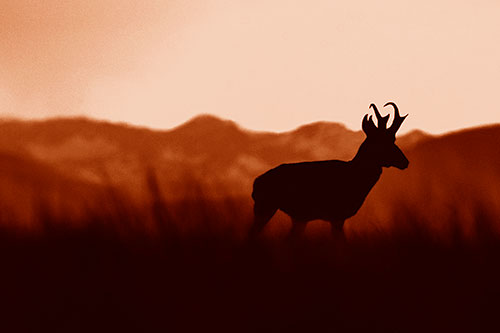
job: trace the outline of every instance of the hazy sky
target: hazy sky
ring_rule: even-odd
[[[369,1],[218,0],[179,1],[115,0],[0,0],[0,114],[21,117],[44,117],[62,115],[81,115],[160,128],[171,128],[200,113],[210,113],[234,120],[245,127],[261,130],[287,130],[308,122],[323,120],[341,122],[354,129],[358,129],[371,101],[381,105],[389,100],[397,102],[402,112],[410,114],[401,131],[420,128],[433,133],[500,121],[500,0]]]

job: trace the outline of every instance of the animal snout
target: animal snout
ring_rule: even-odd
[[[406,169],[407,167],[408,169],[409,163],[409,162],[406,158],[405,160],[402,164],[400,168],[402,170]]]

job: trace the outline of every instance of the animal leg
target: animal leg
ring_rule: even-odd
[[[277,210],[275,207],[261,203],[255,202],[254,207],[254,220],[252,225],[249,231],[249,237],[252,239],[256,237],[262,230],[269,221],[273,216]]]
[[[295,240],[299,238],[304,234],[307,223],[308,222],[304,222],[295,220],[292,219],[292,226],[290,234],[290,238]]]
[[[330,221],[331,231],[333,237],[335,241],[343,242],[345,240],[345,236],[343,228],[344,224],[344,221]]]

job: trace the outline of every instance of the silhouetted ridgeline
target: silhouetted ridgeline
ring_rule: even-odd
[[[348,158],[355,150],[362,137],[361,132],[353,132],[338,124],[318,123],[304,126],[294,131],[280,134],[248,132],[237,127],[234,123],[209,116],[201,116],[169,131],[156,131],[82,119],[57,119],[40,122],[28,122],[8,121],[0,124],[0,151],[6,151],[29,156],[46,163],[70,176],[92,182],[109,182],[121,185],[129,189],[137,187],[135,183],[130,184],[145,167],[154,167],[158,172],[161,182],[172,183],[187,175],[205,183],[216,182],[231,186],[250,184],[252,178],[264,169],[285,161],[294,161],[333,157]],[[238,189],[242,193],[246,190]]]
[[[211,116],[200,116],[178,127],[168,131],[155,131],[118,124],[99,122],[81,118],[71,119],[56,119],[36,122],[6,121],[0,123],[0,152],[9,152],[32,158],[44,163],[71,177],[91,182],[120,184],[127,188],[136,188],[135,183],[131,184],[136,178],[139,172],[152,167],[158,171],[161,182],[173,182],[186,175],[205,183],[217,182],[229,186],[248,185],[259,172],[285,161],[297,161],[333,158],[346,159],[352,157],[364,136],[361,132],[353,132],[338,124],[321,122],[303,126],[293,131],[278,134],[245,131],[230,121],[224,121]],[[421,132],[415,131],[400,138],[402,147],[407,148],[428,137]],[[240,194],[248,191],[239,186]]]
[[[80,118],[72,119],[56,119],[36,122],[6,121],[0,123],[0,150],[5,156],[0,162],[4,182],[9,185],[2,188],[4,215],[17,216],[17,206],[22,206],[21,213],[25,219],[30,204],[38,205],[38,188],[46,201],[53,202],[58,207],[69,205],[80,212],[107,193],[110,186],[140,202],[148,195],[146,173],[153,169],[162,192],[167,200],[177,200],[186,197],[215,197],[238,196],[249,199],[251,184],[255,176],[280,163],[324,159],[350,159],[365,136],[360,132],[353,132],[338,124],[320,122],[303,126],[291,132],[279,133],[265,133],[245,131],[232,122],[209,116],[200,116],[170,131],[156,131]],[[500,137],[500,125],[487,127],[471,129],[436,137],[417,131],[399,137],[397,142],[410,160],[410,168],[403,172],[391,169],[386,170],[359,213],[348,224],[353,231],[365,230],[368,217],[372,226],[385,228],[394,215],[406,209],[421,220],[432,220],[431,226],[437,229],[450,228],[443,223],[455,214],[472,221],[475,208],[485,206],[491,214],[499,213],[498,179],[498,144]],[[26,176],[15,177],[23,169]],[[84,204],[80,204],[79,196],[85,197]]]

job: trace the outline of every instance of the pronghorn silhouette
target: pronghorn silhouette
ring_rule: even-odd
[[[401,150],[395,143],[395,135],[405,118],[400,116],[398,108],[394,102],[388,102],[384,106],[393,106],[395,115],[392,125],[386,129],[389,115],[382,117],[374,103],[368,107],[373,109],[378,121],[378,128],[374,123],[371,116],[365,115],[362,122],[362,128],[366,136],[353,160],[347,161],[331,160],[283,164],[270,170],[256,178],[253,185],[252,197],[254,201],[254,222],[250,230],[250,238],[255,237],[263,228],[279,208],[292,218],[292,228],[291,235],[296,236],[302,233],[309,221],[319,219],[330,222],[334,235],[343,235],[343,228],[345,220],[355,215],[363,203],[366,197],[378,180],[382,172],[382,167],[396,167],[402,170],[408,167],[409,162]]]

